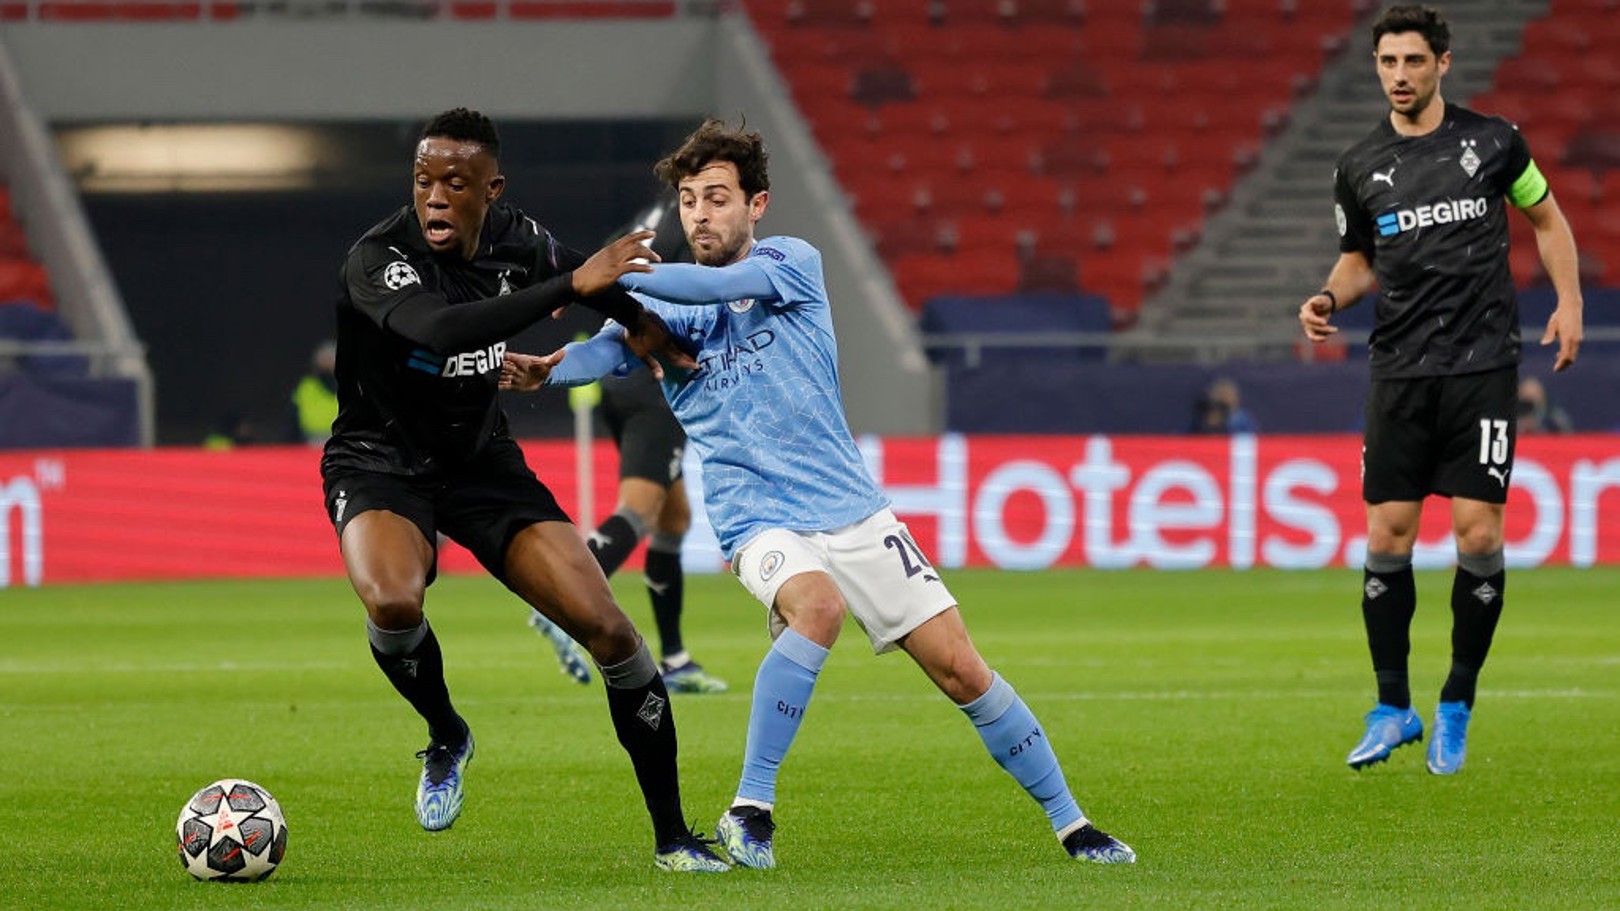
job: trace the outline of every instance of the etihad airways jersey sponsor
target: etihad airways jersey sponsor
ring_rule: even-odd
[[[799,238],[771,235],[756,242],[748,257],[768,273],[774,293],[769,299],[732,301],[720,306],[685,306],[636,295],[694,347],[699,370],[684,377],[667,371],[664,390],[702,463],[705,501],[723,552],[729,557],[734,548],[766,529],[831,530],[862,520],[888,504],[868,471],[845,418],[838,372],[838,350],[819,250]]]

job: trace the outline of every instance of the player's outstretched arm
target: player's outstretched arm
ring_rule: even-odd
[[[1338,327],[1331,325],[1330,318],[1334,313],[1358,302],[1374,285],[1374,273],[1366,256],[1359,252],[1345,252],[1340,255],[1321,291],[1308,297],[1299,308],[1298,318],[1306,337],[1314,343],[1322,343],[1338,331]]]
[[[610,375],[626,375],[640,365],[639,361],[624,340],[624,329],[615,323],[609,322],[595,335],[588,339],[571,343],[544,358],[550,365],[542,384],[550,386],[574,386],[585,385]],[[503,382],[506,365],[503,358]]]
[[[1554,366],[1555,372],[1560,372],[1575,364],[1583,333],[1583,300],[1579,283],[1578,254],[1572,231],[1553,195],[1550,191],[1541,201],[1522,210],[1532,223],[1542,264],[1556,291],[1557,303],[1540,341],[1541,345],[1559,344]]]
[[[745,299],[768,300],[777,298],[778,294],[767,271],[755,261],[745,259],[725,266],[717,267],[683,263],[670,263],[644,269],[635,274],[627,274],[618,281],[622,286],[663,300],[690,305],[716,305]]]

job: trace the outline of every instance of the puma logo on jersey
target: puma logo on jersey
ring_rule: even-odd
[[[1384,172],[1373,171],[1370,179],[1374,182],[1382,181],[1393,188],[1393,175],[1396,169],[1392,167],[1388,170]]]
[[[1508,475],[1511,469],[1499,469],[1493,466],[1487,468],[1487,474],[1497,479],[1505,490]]]

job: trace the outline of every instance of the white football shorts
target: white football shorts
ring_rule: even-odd
[[[749,592],[768,608],[769,629],[773,640],[786,626],[774,605],[779,589],[789,579],[804,572],[824,572],[833,579],[847,603],[851,614],[867,634],[876,653],[895,650],[897,641],[936,615],[958,604],[891,508],[884,508],[857,523],[827,532],[803,532],[772,528],[753,537],[733,554],[732,570]]]

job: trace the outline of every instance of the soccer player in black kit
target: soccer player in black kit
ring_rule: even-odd
[[[644,537],[648,540],[643,572],[659,637],[661,674],[669,691],[695,694],[727,692],[728,685],[692,658],[684,644],[681,621],[684,605],[684,574],[680,551],[692,517],[681,466],[687,438],[650,371],[637,370],[626,377],[603,377],[600,410],[618,450],[620,483],[616,508],[587,538],[586,545],[606,575],[612,576],[631,555]],[[581,683],[590,683],[588,665],[576,655],[578,645],[537,610],[530,612],[529,624],[554,645],[562,671]]]
[[[412,163],[413,201],[366,232],[347,254],[337,310],[339,413],[322,459],[325,499],[351,583],[365,606],[372,655],[391,683],[427,722],[430,737],[416,799],[417,820],[428,830],[448,829],[462,809],[464,769],[475,748],[470,728],[450,702],[439,644],[423,612],[425,590],[435,577],[437,533],[465,545],[492,575],[587,646],[605,680],[612,723],[632,763],[653,823],[659,869],[713,873],[729,869],[686,825],[680,801],[674,721],[657,665],[568,518],[525,463],[496,400],[505,338],[575,301],[637,326],[643,347],[680,361],[661,324],[613,283],[624,272],[645,270],[647,233],[630,235],[586,257],[563,247],[521,211],[502,202],[498,132],[487,116],[461,108],[437,115],[423,129]]]
[[[1334,189],[1341,253],[1321,291],[1305,300],[1297,314],[1307,338],[1320,343],[1336,331],[1331,316],[1377,287],[1378,295],[1370,344],[1371,387],[1366,407],[1363,453],[1363,492],[1369,524],[1362,608],[1379,698],[1346,762],[1357,769],[1385,760],[1397,747],[1423,739],[1423,724],[1411,704],[1407,671],[1410,623],[1415,610],[1412,556],[1423,501],[1430,493],[1449,497],[1458,557],[1452,591],[1451,667],[1439,696],[1427,753],[1427,769],[1436,774],[1455,774],[1463,763],[1477,681],[1502,610],[1504,597],[1503,510],[1514,457],[1519,331],[1516,291],[1508,266],[1508,204],[1521,210],[1533,226],[1540,259],[1558,295],[1540,344],[1558,344],[1554,370],[1566,370],[1576,359],[1582,331],[1582,303],[1573,234],[1515,125],[1443,101],[1439,83],[1451,64],[1449,27],[1437,10],[1406,4],[1387,9],[1372,26],[1376,68],[1391,107],[1388,117],[1338,159]]]

